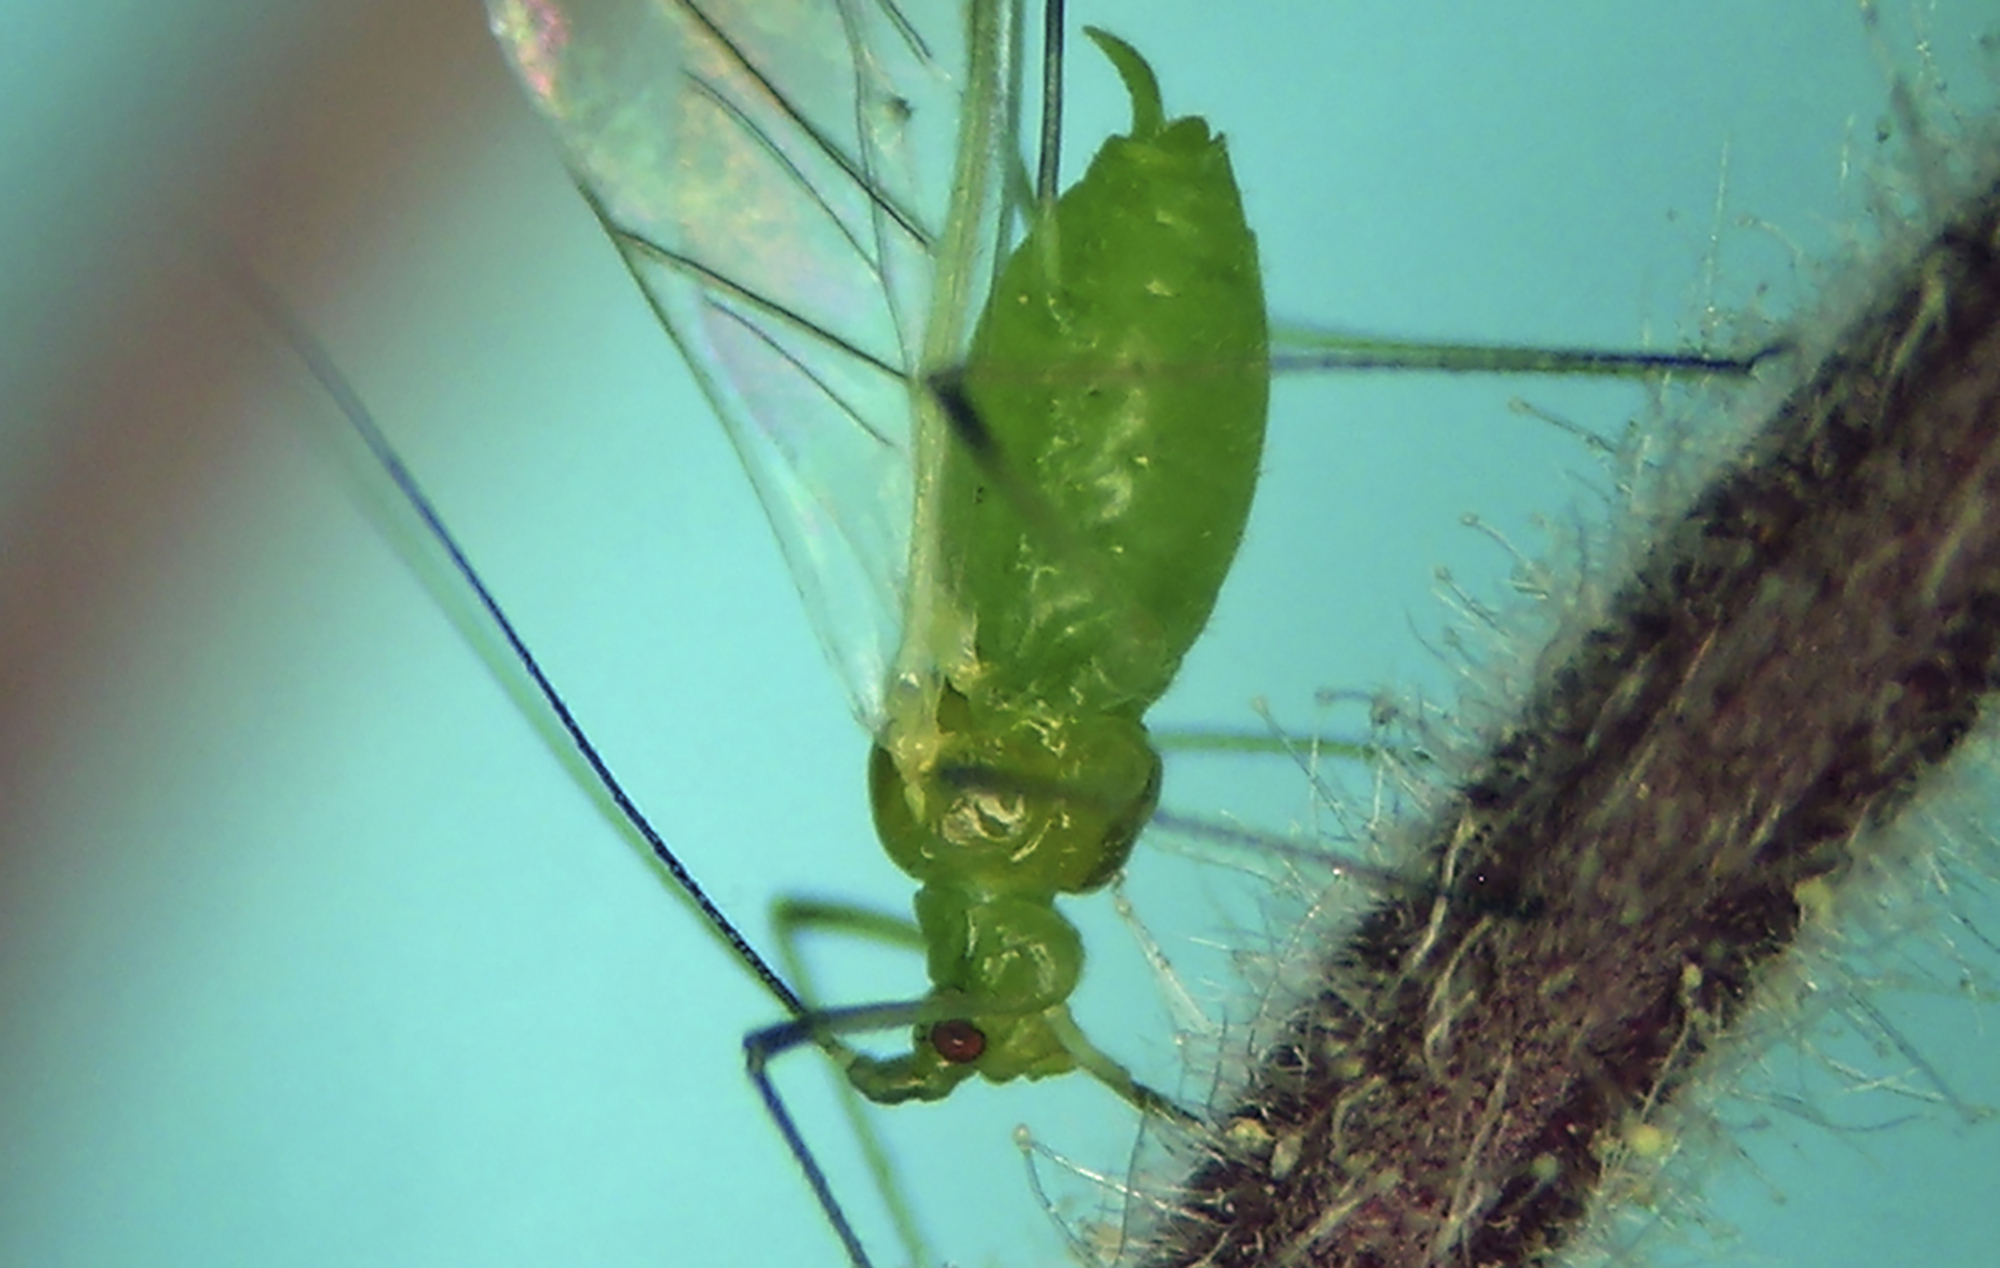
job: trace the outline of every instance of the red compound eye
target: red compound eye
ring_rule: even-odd
[[[942,1058],[953,1064],[966,1064],[977,1060],[986,1048],[986,1035],[969,1020],[953,1019],[936,1023],[929,1032],[929,1041]]]

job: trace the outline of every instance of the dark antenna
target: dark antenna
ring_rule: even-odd
[[[644,814],[591,740],[415,477],[325,347],[254,272],[218,248],[209,253],[258,316],[270,325],[327,394],[436,544],[445,552],[453,571],[470,590],[574,748],[625,822],[643,839],[654,859],[695,907],[713,933],[739,955],[794,1019],[783,1026],[803,1028],[816,1042],[829,1033],[827,1023],[807,1005],[716,904]],[[745,1044],[750,1076],[855,1268],[873,1267],[814,1155],[806,1145],[762,1068],[767,1058],[764,1047]]]
[[[643,839],[657,862],[670,874],[719,938],[743,957],[771,993],[795,1016],[811,1011],[713,901],[643,813],[583,729],[414,476],[321,343],[256,275],[239,265],[225,265],[240,292],[263,319],[275,329],[333,401],[433,539],[444,550],[455,574],[468,586],[576,750],[622,816]]]

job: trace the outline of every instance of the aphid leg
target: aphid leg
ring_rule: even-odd
[[[1790,338],[1777,338],[1741,355],[1700,352],[1660,352],[1459,343],[1383,338],[1293,324],[1273,330],[1272,372],[1277,373],[1353,370],[1393,370],[1459,374],[1539,374],[1588,377],[1653,378],[1677,372],[1721,376],[1747,376],[1765,362],[1797,351]]]
[[[1423,760],[1426,755],[1413,748],[1395,748],[1374,740],[1330,734],[1273,734],[1269,728],[1203,727],[1148,728],[1153,745],[1164,753],[1197,756],[1222,755],[1278,756],[1296,760],[1300,749],[1322,757],[1373,765],[1389,759]]]
[[[800,937],[806,933],[824,931],[924,952],[925,946],[920,930],[908,918],[847,903],[786,895],[774,901],[771,916],[780,966],[811,1009],[819,1008],[820,997],[800,948]],[[835,1081],[839,1102],[910,1264],[923,1265],[938,1262],[925,1238],[905,1187],[901,1184],[889,1153],[844,1067]]]
[[[1060,186],[1060,164],[1065,36],[1064,26],[1065,6],[1062,0],[1050,0],[1044,5],[1041,116],[1035,189],[1036,215],[1051,215]]]
[[[791,896],[778,897],[772,908],[773,933],[781,949],[781,960],[790,980],[798,984],[801,997],[814,1004],[814,993],[799,950],[798,941],[803,933],[824,931],[860,940],[906,948],[920,953],[927,948],[917,924],[907,917],[839,901]]]
[[[1135,1079],[1127,1068],[1091,1043],[1064,1008],[1050,1016],[1049,1025],[1059,1036],[1067,1052],[1075,1059],[1077,1066],[1147,1116],[1160,1118],[1179,1126],[1198,1129],[1205,1126],[1204,1120],[1165,1095]]]

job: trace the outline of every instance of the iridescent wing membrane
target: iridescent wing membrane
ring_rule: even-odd
[[[901,629],[910,546],[912,468],[924,371],[959,358],[972,314],[985,295],[1004,228],[1000,188],[1016,157],[1017,0],[927,1],[922,15],[881,0],[487,0],[494,28],[531,97],[557,130],[579,182],[722,419],[760,497],[819,636],[867,727],[879,723],[881,690]]]

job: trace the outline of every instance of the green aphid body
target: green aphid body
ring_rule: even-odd
[[[1039,218],[1000,271],[956,381],[991,445],[941,444],[931,476],[920,474],[919,557],[938,593],[905,627],[935,671],[891,685],[888,721],[870,763],[876,825],[892,858],[925,886],[915,901],[937,995],[961,998],[985,1042],[976,1058],[944,1058],[921,1026],[914,1054],[854,1070],[857,1086],[876,1100],[935,1099],[975,1071],[992,1080],[1043,1076],[1107,1061],[1078,1034],[1065,1004],[1082,970],[1081,942],[1052,899],[1105,885],[1123,865],[1159,794],[1161,767],[1142,720],[1204,628],[1239,545],[1258,474],[1268,400],[1268,333],[1259,266],[1224,142],[1199,117],[1165,121],[1151,70],[1127,45],[1092,31],[1125,80],[1135,110],[1132,134],[1108,139],[1082,178]]]

